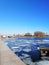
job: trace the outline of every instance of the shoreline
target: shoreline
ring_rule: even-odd
[[[7,45],[1,40],[0,41],[0,65],[26,65],[22,62],[24,61],[19,60],[21,59],[15,55],[8,47],[9,46],[5,46]]]

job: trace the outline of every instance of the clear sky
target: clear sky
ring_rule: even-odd
[[[10,34],[13,33],[22,33],[29,32],[33,33],[35,31],[43,31],[49,33],[49,0],[0,0],[0,34],[3,33],[7,34],[10,33]]]

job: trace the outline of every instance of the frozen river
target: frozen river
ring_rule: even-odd
[[[9,48],[19,57],[20,57],[21,60],[25,63],[27,64],[25,65],[49,65],[49,57],[43,56],[42,58],[41,56],[40,49],[39,51],[39,46],[44,46],[49,47],[49,38],[36,38],[38,39],[34,38],[15,38],[11,39],[5,39],[5,41]],[[38,41],[38,42],[37,43],[37,41]]]

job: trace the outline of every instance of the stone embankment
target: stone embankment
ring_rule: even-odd
[[[15,55],[8,47],[9,46],[5,46],[7,45],[2,41],[0,39],[0,65],[25,65],[20,59],[20,58]]]

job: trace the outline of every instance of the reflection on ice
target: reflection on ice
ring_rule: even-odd
[[[34,64],[31,59],[32,58],[26,58],[22,60],[24,61],[23,62],[27,64],[25,65],[34,65]]]
[[[25,58],[29,57],[29,55],[27,54],[23,54],[21,55]]]
[[[12,50],[15,52],[20,52],[22,49],[18,47],[12,47]]]
[[[23,51],[28,52],[32,51],[30,50],[32,49],[26,49],[28,48],[24,49],[23,50]]]
[[[42,60],[49,60],[49,57],[44,57],[46,56],[42,57],[41,56]]]
[[[44,60],[42,61],[37,62],[34,64],[39,65],[49,65],[49,61]]]

